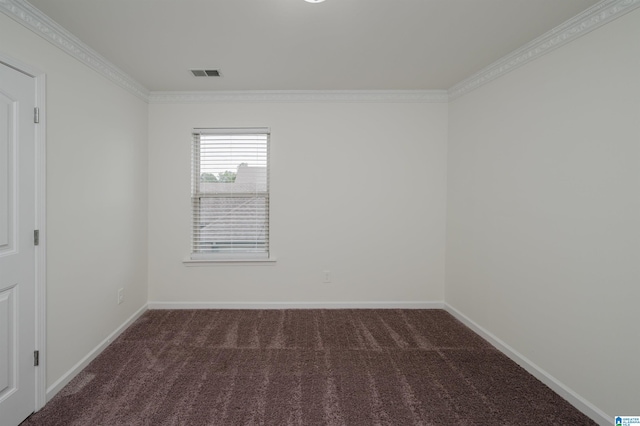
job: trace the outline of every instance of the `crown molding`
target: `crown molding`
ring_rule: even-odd
[[[449,99],[453,100],[486,84],[497,78],[578,38],[639,7],[640,7],[640,0],[603,0],[567,21],[502,58],[452,87],[448,91]]]
[[[272,91],[211,91],[175,92],[151,92],[149,96],[149,103],[204,103],[227,102],[365,102],[430,103],[448,103],[448,95],[446,90],[304,90],[295,90],[291,91],[279,90]]]
[[[446,103],[474,90],[541,56],[594,30],[619,17],[640,7],[640,0],[603,0],[552,30],[537,38],[446,90],[364,90],[254,91],[151,92],[146,88],[92,49],[25,0],[0,0],[0,11],[126,90],[149,103],[201,103],[224,102],[357,102]]]
[[[149,90],[135,80],[92,49],[36,8],[24,0],[0,0],[0,10],[11,18],[23,25],[54,45],[72,56],[116,84],[142,99],[148,102]]]

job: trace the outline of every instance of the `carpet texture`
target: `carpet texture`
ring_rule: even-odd
[[[445,311],[432,310],[157,310],[145,313],[41,410],[26,420],[23,425],[457,425],[592,425],[596,424]]]

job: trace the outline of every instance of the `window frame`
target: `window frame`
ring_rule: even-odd
[[[188,265],[199,265],[213,263],[250,263],[263,264],[276,262],[271,250],[270,233],[271,217],[270,166],[271,130],[266,127],[248,127],[246,128],[196,128],[192,129],[191,154],[191,188],[190,201],[191,205],[190,254],[183,262]],[[201,150],[202,135],[215,135],[228,136],[239,135],[264,135],[266,139],[266,187],[264,191],[258,191],[250,192],[253,196],[264,197],[266,219],[264,251],[251,251],[215,252],[199,251],[195,240],[198,236],[197,219],[200,215],[202,200],[208,198],[217,198],[221,199],[243,197],[243,192],[225,194],[220,192],[208,191],[202,191],[201,173],[202,169]]]

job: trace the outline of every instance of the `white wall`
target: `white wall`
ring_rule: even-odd
[[[211,103],[207,104],[150,104],[149,151],[149,302],[317,302],[411,302],[442,301],[444,277],[446,141],[447,104],[392,103]],[[190,255],[190,155],[191,129],[195,127],[235,127],[271,127],[271,245],[278,262],[274,265],[185,266],[182,261]],[[334,283],[322,284],[322,270],[331,270]]]
[[[640,10],[635,11],[449,104],[449,121],[446,301],[610,416],[638,412],[640,397],[640,323],[637,316],[640,297],[640,47]]]
[[[47,386],[51,386],[146,302],[146,247],[147,107],[146,103],[121,89],[0,12],[0,52],[46,72],[47,90],[47,241]],[[122,305],[116,305],[116,290],[125,287],[126,300]]]

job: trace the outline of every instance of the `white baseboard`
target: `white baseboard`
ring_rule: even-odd
[[[444,302],[431,302],[425,301],[423,302],[148,302],[148,309],[443,309],[445,305]]]
[[[600,425],[611,425],[615,417],[608,415],[564,384],[551,375],[477,323],[449,304],[445,303],[444,309],[474,331],[515,362],[566,400],[583,413],[592,419]]]
[[[46,390],[46,401],[48,402],[94,359],[112,342],[137,319],[148,310],[147,304],[145,304],[92,350],[68,371]]]

